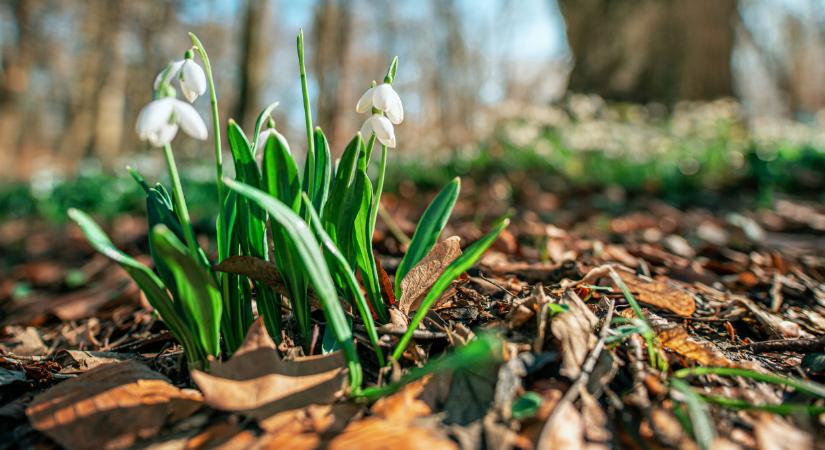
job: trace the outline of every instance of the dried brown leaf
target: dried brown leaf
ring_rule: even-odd
[[[460,241],[459,236],[451,236],[435,245],[426,256],[407,273],[401,283],[401,296],[398,300],[400,310],[408,315],[416,310],[423,298],[447,266],[461,254]]]
[[[624,270],[617,270],[617,272],[638,301],[659,308],[668,310],[678,315],[685,317],[690,317],[694,312],[696,308],[695,300],[691,294],[681,289],[659,280],[643,280],[634,274]]]
[[[728,367],[732,367],[736,365],[708,343],[700,342],[690,336],[685,328],[677,325],[658,332],[657,337],[662,347],[703,366]]]
[[[303,407],[308,405],[329,403],[341,396],[346,378],[344,359],[340,352],[285,361],[279,355],[260,318],[251,327],[245,341],[235,354],[225,363],[214,366],[210,373],[194,370],[190,375],[204,394],[204,401],[211,407],[226,411],[240,412],[261,421],[279,412]]]
[[[391,449],[396,450],[414,450],[458,449],[457,445],[438,430],[418,420],[431,414],[430,405],[419,399],[431,377],[427,377],[409,384],[393,395],[381,399],[372,406],[373,416],[352,423],[330,442],[329,449],[334,450],[354,449],[365,450]]]
[[[551,330],[553,335],[560,343],[562,359],[562,367],[559,373],[574,380],[581,372],[581,368],[590,350],[597,343],[597,338],[593,332],[598,322],[597,318],[582,300],[571,290],[567,290],[559,303],[568,306],[569,310],[554,316],[551,322]]]
[[[214,270],[221,272],[243,275],[249,278],[262,283],[280,292],[285,291],[284,283],[278,272],[276,263],[255,257],[240,255],[242,256],[232,256],[213,266]]]
[[[164,376],[137,362],[128,361],[99,367],[77,377],[52,387],[34,398],[26,413],[33,427],[42,432],[64,447],[71,449],[116,449],[130,446],[140,439],[155,435],[165,423],[172,422],[188,417],[203,405],[200,394],[192,390],[182,390],[170,384]]]

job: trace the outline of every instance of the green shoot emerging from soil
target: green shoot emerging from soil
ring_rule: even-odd
[[[452,212],[461,188],[458,178],[448,183],[426,209],[397,271],[391,293],[386,291],[372,245],[383,190],[389,150],[398,146],[394,127],[404,121],[403,103],[393,87],[399,63],[394,58],[380,84],[373,82],[357,102],[356,111],[368,115],[360,132],[353,137],[336,163],[322,129],[312,125],[302,31],[296,41],[307,139],[305,165],[300,168],[286,139],[279,132],[270,116],[276,102],[259,114],[251,138],[230,118],[225,129],[236,178],[224,178],[217,94],[208,55],[202,41],[190,33],[192,47],[184,52],[183,59],[170,63],[155,79],[153,100],[141,111],[136,128],[140,138],[163,150],[171,188],[159,183],[152,185],[130,168],[131,175],[145,191],[150,248],[154,270],[121,252],[86,214],[75,209],[69,212],[96,249],[117,262],[130,274],[176,339],[182,344],[190,367],[207,369],[210,362],[230,355],[238,349],[253,321],[253,301],[270,335],[278,342],[287,334],[308,353],[312,352],[312,305],[319,305],[325,319],[325,342],[330,342],[346,356],[352,393],[370,398],[397,388],[393,385],[362,392],[362,371],[352,332],[353,320],[361,320],[378,366],[386,366],[388,357],[400,359],[425,315],[451,282],[474,264],[509,223],[507,217],[496,222],[491,231],[449,264],[426,295],[396,347],[388,356],[379,345],[376,322],[383,324],[390,322],[388,298],[402,295],[402,279],[433,249]],[[212,262],[197,242],[171,144],[179,129],[200,141],[208,138],[207,125],[190,104],[209,91],[217,188],[216,231],[217,260]],[[487,355],[490,340],[484,339],[451,358],[408,376],[410,380],[443,366],[470,359],[482,348]],[[375,180],[367,174],[376,144],[381,151]],[[176,85],[187,101],[177,99]]]

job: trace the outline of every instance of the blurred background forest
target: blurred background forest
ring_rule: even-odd
[[[234,118],[248,130],[261,107],[277,99],[282,104],[273,115],[299,155],[303,150],[303,124],[294,37],[301,26],[306,30],[312,112],[338,152],[360,126],[354,103],[372,79],[380,79],[392,54],[401,58],[396,84],[408,115],[400,127],[397,159],[409,162],[404,175],[434,176],[426,169],[435,163],[453,172],[467,171],[470,164],[516,164],[588,183],[662,187],[676,178],[705,187],[766,179],[814,194],[823,186],[825,131],[825,0],[711,0],[675,1],[547,0],[501,1],[278,0],[140,1],[114,0],[3,0],[0,11],[0,184],[30,184],[35,196],[52,196],[55,183],[87,173],[121,172],[127,162],[151,173],[161,157],[138,140],[133,128],[138,111],[151,98],[151,81],[169,60],[178,59],[189,44],[187,30],[202,37],[215,67],[222,119]],[[178,138],[175,149],[185,158],[205,160],[200,143]],[[201,101],[195,104],[206,117],[209,102]],[[25,205],[5,202],[6,212]],[[788,160],[796,165],[793,173],[785,170]]]

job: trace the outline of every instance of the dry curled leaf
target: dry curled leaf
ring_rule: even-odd
[[[429,415],[432,411],[428,404],[419,399],[430,379],[428,377],[409,384],[393,395],[380,399],[372,408],[373,416],[353,422],[331,441],[328,448],[334,450],[358,449],[363,450],[391,449],[396,450],[424,450],[457,449],[457,445],[437,429],[417,420]]]
[[[399,307],[406,315],[418,309],[420,302],[448,265],[461,254],[460,241],[459,236],[452,236],[436,244],[424,258],[410,270],[401,282],[401,295],[398,301]]]
[[[581,372],[581,367],[591,348],[595,345],[597,338],[593,332],[598,322],[597,318],[581,299],[571,290],[567,290],[559,303],[568,306],[569,310],[554,316],[551,322],[551,330],[553,335],[560,343],[562,362],[561,374],[574,380]]]
[[[690,317],[694,312],[696,308],[695,300],[691,294],[681,289],[659,280],[644,280],[625,270],[617,270],[617,272],[638,301],[652,306],[670,311],[682,317]]]
[[[245,413],[261,422],[279,412],[303,407],[312,404],[330,403],[342,395],[347,373],[343,356],[338,352],[286,361],[279,356],[275,344],[265,330],[262,322],[259,318],[250,329],[245,341],[238,350],[227,362],[214,366],[209,373],[193,370],[191,376],[204,395],[204,401],[210,406],[220,410]]]
[[[704,366],[727,367],[732,367],[736,365],[717,350],[708,342],[701,342],[690,336],[685,328],[677,325],[658,332],[657,337],[662,347],[692,361]]]
[[[200,393],[192,390],[182,390],[170,384],[164,376],[137,362],[128,361],[119,363],[101,366],[77,377],[54,386],[34,398],[26,413],[33,427],[42,432],[65,448],[74,449],[115,449],[129,447],[139,440],[153,436],[168,422],[174,422],[189,416],[202,405]]]

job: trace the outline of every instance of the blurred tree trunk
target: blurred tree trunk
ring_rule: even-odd
[[[434,0],[437,27],[443,34],[437,53],[438,60],[436,66],[434,90],[439,103],[441,130],[444,142],[449,148],[454,149],[467,139],[472,119],[471,114],[477,99],[478,91],[473,74],[473,67],[468,48],[461,29],[460,14],[457,10],[457,2],[453,0]]]
[[[17,0],[12,3],[12,10],[17,28],[16,47],[4,49],[0,63],[0,178],[5,179],[12,178],[15,174],[17,165],[16,161],[21,133],[21,121],[23,114],[24,95],[29,87],[31,70],[34,59],[34,51],[35,35],[32,19],[33,2],[26,0]]]
[[[268,24],[268,18],[270,13],[269,0],[247,0],[241,43],[241,58],[240,65],[242,69],[240,84],[240,91],[235,111],[236,120],[242,125],[248,125],[247,121],[255,117],[262,108],[260,104],[261,93],[266,77],[266,70],[269,65],[267,48],[272,44],[265,36]]]
[[[575,60],[570,82],[571,90],[598,94],[611,99],[639,102],[660,101],[671,104],[680,99],[710,99],[732,95],[731,56],[734,43],[734,29],[733,20],[737,10],[737,0],[695,0],[687,1],[665,0],[616,1],[608,0],[561,0],[560,5],[566,21],[568,41]]]
[[[352,6],[350,0],[323,0],[316,5],[312,29],[317,47],[314,53],[314,67],[311,72],[315,74],[318,86],[317,101],[317,125],[322,127],[333,148],[340,148],[346,138],[342,133],[340,116],[341,112],[343,89],[348,74],[349,60],[349,44],[352,31]],[[369,86],[363,86],[364,90]]]

